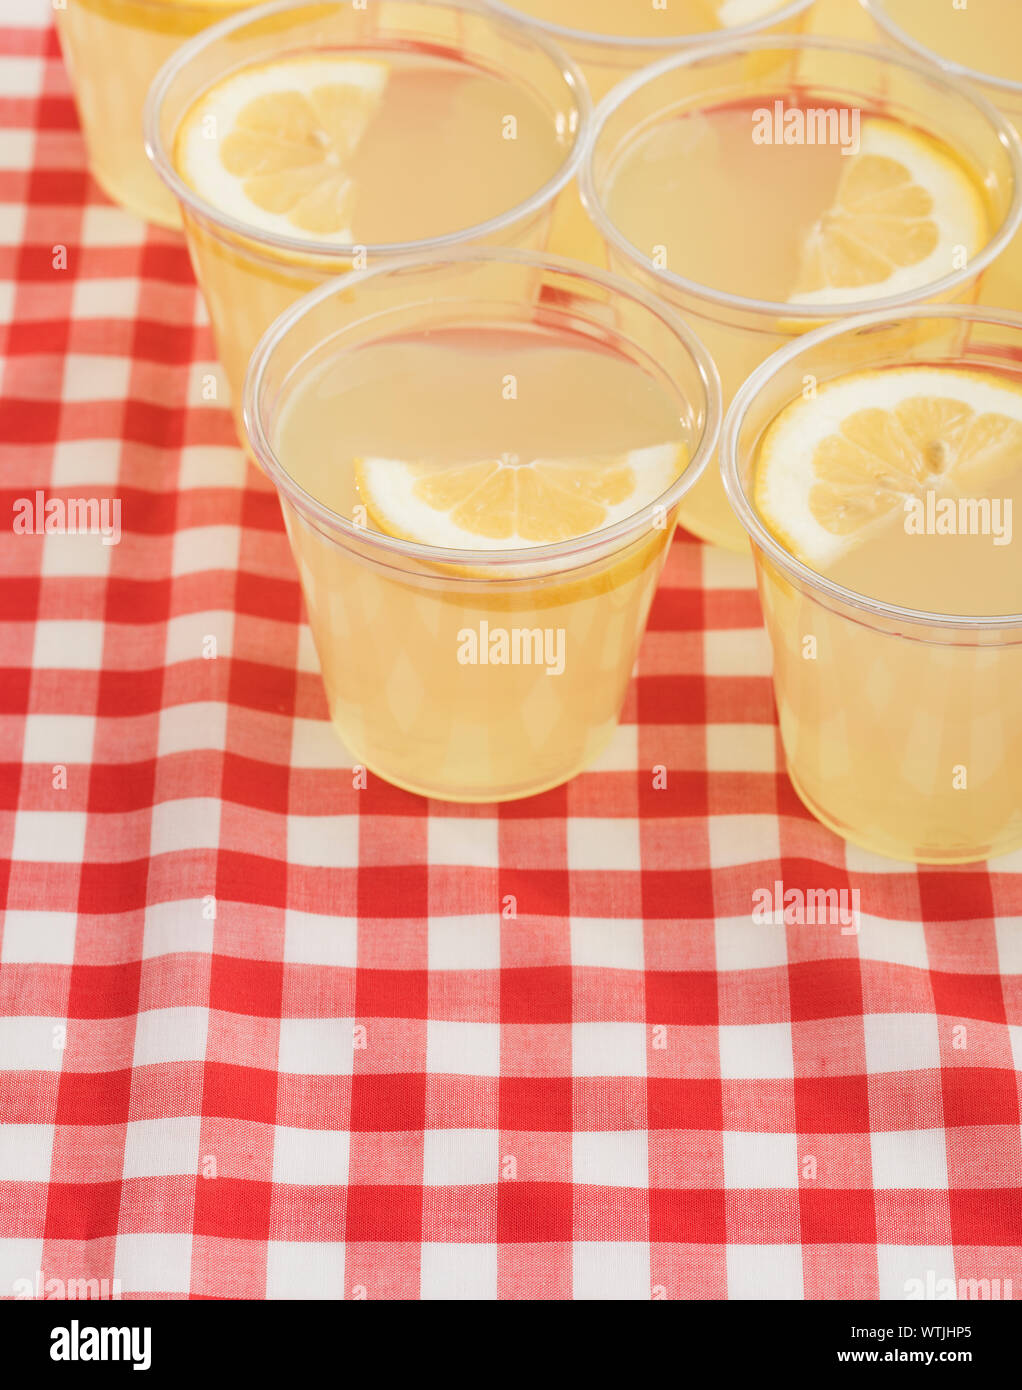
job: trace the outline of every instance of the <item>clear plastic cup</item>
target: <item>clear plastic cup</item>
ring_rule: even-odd
[[[181,225],[176,200],[155,175],[146,156],[142,133],[142,114],[147,91],[158,70],[185,40],[246,5],[252,0],[66,0],[53,8],[65,62],[68,67],[92,173],[107,195],[121,206],[151,222],[170,227]]]
[[[146,145],[157,172],[180,202],[184,229],[239,422],[242,385],[250,355],[265,328],[292,303],[328,278],[407,254],[431,254],[473,243],[546,249],[555,199],[575,173],[590,123],[591,106],[584,80],[572,61],[530,28],[468,0],[364,0],[358,7],[347,0],[320,3],[288,0],[251,10],[207,31],[182,48],[161,72],[150,93],[145,116]],[[201,197],[180,177],[172,158],[178,124],[205,90],[237,68],[311,53],[384,56],[422,54],[450,58],[470,72],[492,71],[524,88],[548,110],[562,155],[559,166],[525,201],[504,207],[487,221],[416,241],[389,241],[366,245],[348,245],[267,231],[228,215]]]
[[[582,67],[595,100],[601,100],[619,81],[673,53],[714,43],[725,36],[740,40],[765,32],[796,33],[803,29],[815,0],[778,0],[772,7],[762,3],[745,6],[749,16],[743,20],[737,6],[731,24],[705,27],[709,12],[705,0],[672,0],[657,9],[651,0],[620,4],[619,32],[612,32],[609,23],[603,32],[593,24],[589,0],[528,0],[517,4],[512,0],[490,0],[493,8],[523,18],[565,49]],[[630,11],[641,7],[655,14],[657,33],[652,34],[632,21]]]
[[[720,420],[719,383],[707,352],[671,310],[641,289],[582,264],[522,251],[468,250],[354,273],[323,286],[289,309],[264,336],[253,358],[246,384],[244,416],[252,453],[276,487],[300,576],[335,729],[356,763],[404,789],[447,800],[488,802],[528,796],[567,781],[596,758],[614,733],[681,499],[702,473],[714,448]],[[351,370],[341,353],[384,339],[453,327],[466,333],[481,325],[579,334],[623,354],[663,386],[688,457],[687,468],[656,501],[603,529],[554,544],[513,549],[452,549],[402,540],[374,529],[356,515],[334,510],[296,482],[313,450],[330,447],[328,426],[300,444],[291,432],[288,405],[310,380],[322,396],[320,369],[338,357],[342,374]],[[492,634],[498,629],[506,635],[529,633],[563,652],[560,671],[537,662],[463,663],[456,655],[466,633]]]
[[[490,0],[494,8],[524,19],[560,46],[578,63],[585,75],[594,101],[602,100],[621,80],[677,51],[693,51],[728,35],[740,39],[764,32],[799,33],[805,28],[814,0],[788,0],[764,11],[764,5],[749,6],[751,17],[742,22],[736,13],[729,27],[704,28],[710,16],[705,0],[669,0],[668,5],[655,9],[651,0],[619,0],[619,32],[599,32],[587,0],[531,0],[517,4],[512,0]],[[559,254],[584,259],[606,269],[608,263],[604,241],[594,229],[582,205],[576,184],[569,186],[559,197],[549,247]],[[641,7],[644,16],[653,15],[658,34],[651,35],[646,24],[636,24],[631,12]]]
[[[875,36],[921,59],[935,63],[952,76],[973,86],[1022,133],[1022,7],[1017,0],[997,0],[995,7],[988,4],[956,7],[949,3],[939,11],[930,0],[860,0],[875,24]],[[991,269],[981,289],[980,302],[1017,310],[1022,309],[1022,234],[1017,236]],[[963,59],[962,30],[971,25],[970,45],[965,50],[974,63],[986,63],[988,67],[967,64]],[[1000,31],[996,19],[1003,21]]]
[[[754,368],[776,349],[805,331],[838,319],[922,302],[975,298],[982,275],[1010,243],[1022,220],[1022,149],[1011,125],[982,97],[929,64],[882,48],[819,38],[766,37],[745,41],[731,41],[669,59],[624,82],[599,108],[580,179],[584,201],[608,247],[611,267],[661,294],[693,326],[715,358],[727,402]],[[605,198],[616,168],[634,140],[673,115],[761,97],[765,103],[796,87],[822,104],[878,111],[937,138],[957,153],[985,193],[994,230],[985,247],[966,264],[928,285],[891,297],[806,306],[739,295],[685,276],[683,270],[657,267],[648,251],[629,240],[610,215]],[[746,534],[729,506],[715,470],[710,470],[682,507],[681,524],[708,541],[739,551],[747,548]],[[707,207],[700,204],[698,187],[691,187],[693,217],[746,218],[751,246],[757,234],[754,206]]]
[[[773,651],[775,695],[788,772],[797,794],[817,819],[849,841],[894,859],[936,864],[966,863],[1001,855],[1022,848],[1022,613],[969,617],[909,609],[853,592],[813,571],[792,554],[764,525],[750,497],[759,443],[771,421],[814,380],[819,385],[847,373],[850,359],[862,370],[915,363],[1000,371],[1022,387],[1022,316],[965,306],[917,306],[894,316],[876,314],[815,330],[769,357],[739,390],[725,420],[720,449],[724,486],[752,545],[765,620]]]

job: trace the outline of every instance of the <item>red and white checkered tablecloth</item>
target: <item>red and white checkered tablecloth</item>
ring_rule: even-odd
[[[108,205],[91,179],[45,0],[3,0],[0,10],[0,310],[3,321],[1,506],[10,519],[19,498],[120,498],[123,539],[0,532],[0,884],[0,1296],[119,1279],[123,1297],[616,1298],[899,1298],[944,1279],[1022,1281],[1022,855],[957,872],[903,867],[847,847],[804,812],[782,770],[764,637],[749,562],[676,539],[617,738],[598,766],[567,787],[519,804],[463,808],[422,801],[374,779],[357,791],[333,733],[274,492],[238,450],[227,409],[201,401],[213,349],[183,244]],[[778,880],[790,887],[859,889],[862,930],[753,925],[752,893]],[[652,790],[654,765],[669,768],[667,789]]]

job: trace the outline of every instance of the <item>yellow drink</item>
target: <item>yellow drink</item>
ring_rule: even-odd
[[[974,295],[978,275],[1003,246],[1017,222],[1018,150],[1005,124],[930,68],[827,40],[763,39],[725,47],[712,57],[685,57],[632,81],[601,111],[583,178],[593,216],[607,239],[612,265],[655,287],[683,312],[715,357],[727,400],[769,352],[801,333],[828,321],[881,306]],[[746,538],[712,469],[683,504],[681,523],[708,541],[743,550]]]
[[[54,11],[64,58],[70,74],[89,159],[90,170],[109,197],[143,218],[169,227],[180,224],[176,203],[154,174],[146,157],[142,134],[142,113],[147,91],[156,73],[185,39],[246,5],[244,0],[68,0]]]
[[[764,31],[797,32],[803,27],[814,0],[638,0],[497,0],[495,6],[522,16],[565,48],[581,67],[594,100],[600,101],[617,83],[671,53],[712,42],[727,35],[742,36]],[[553,251],[606,266],[605,245],[586,215],[574,185],[559,197],[550,244]]]
[[[600,100],[618,81],[669,54],[695,44],[705,44],[729,35],[741,37],[764,31],[794,32],[801,29],[814,0],[496,0],[497,6],[526,17],[554,37],[581,64],[594,98]]]
[[[1014,0],[969,0],[965,6],[921,0],[865,0],[882,33],[894,36],[895,26],[909,39],[960,71],[968,70],[994,82],[1004,82],[1006,92],[1013,86],[1022,86],[1022,10]],[[1022,113],[1021,103],[1015,107],[1016,113]]]
[[[838,38],[854,42],[875,42],[874,25],[859,0],[816,0],[806,21],[806,32],[817,35]]]
[[[531,795],[569,779],[599,755],[614,731],[676,515],[678,498],[702,468],[713,441],[716,388],[708,360],[673,317],[609,279],[591,277],[568,262],[545,262],[524,253],[492,253],[349,277],[302,300],[263,340],[250,370],[245,413],[255,453],[278,486],[336,729],[355,762],[413,792],[460,801],[491,801]]]
[[[928,863],[968,862],[1006,853],[1022,846],[1022,575],[1015,529],[1022,505],[1022,318],[986,318],[996,311],[916,308],[890,321],[877,316],[813,333],[769,360],[737,396],[721,446],[729,494],[752,537],[765,618],[774,653],[775,687],[781,732],[793,785],[812,813],[845,838],[888,856]]]
[[[451,2],[367,0],[367,7],[281,5],[269,33],[260,18],[240,17],[230,33],[199,46],[165,71],[151,101],[150,124],[157,166],[182,200],[185,230],[236,409],[249,356],[262,332],[284,309],[324,279],[410,249],[448,246],[468,238],[542,247],[549,231],[553,195],[572,174],[588,107],[582,84],[565,60],[516,24]]]
[[[864,0],[875,22],[876,35],[937,63],[956,76],[971,83],[1022,132],[1022,7],[1017,0],[969,0],[965,7],[928,0]],[[980,302],[1022,309],[1022,236],[1018,236],[993,266],[982,287]]]

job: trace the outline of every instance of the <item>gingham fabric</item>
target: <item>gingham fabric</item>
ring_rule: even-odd
[[[782,770],[764,637],[749,563],[677,537],[616,739],[598,766],[564,788],[516,805],[464,808],[425,802],[372,779],[359,791],[333,734],[274,493],[238,450],[226,408],[202,403],[213,350],[182,242],[110,207],[86,174],[81,138],[44,0],[0,6],[0,308],[3,316],[2,505],[9,519],[22,497],[121,499],[123,539],[0,532],[0,744],[0,1295],[76,1293],[80,1280],[119,1281],[122,1298],[900,1298],[948,1279],[1022,1282],[1022,855],[959,871],[915,870],[846,847],[804,812]],[[753,892],[774,885],[860,891],[860,930],[753,924]]]

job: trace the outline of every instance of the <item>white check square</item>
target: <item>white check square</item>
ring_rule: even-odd
[[[498,1250],[496,1245],[477,1243],[451,1243],[423,1242],[420,1252],[420,1299],[430,1301],[492,1301],[497,1299],[498,1285]]]
[[[62,1068],[64,1048],[67,1040],[67,1020],[52,1017],[14,1015],[0,1018],[0,1057],[5,1071],[58,1071]]]
[[[13,857],[14,861],[53,863],[81,863],[84,857],[87,816],[84,812],[70,811],[17,811],[15,819]]]
[[[642,971],[645,964],[644,941],[644,926],[641,919],[613,919],[573,918],[571,924],[571,956],[573,965],[609,969]]]
[[[455,916],[430,918],[428,932],[428,964],[430,970],[461,970],[468,971],[497,969],[500,964],[500,922],[497,914],[481,916]]]
[[[0,1237],[0,1298],[35,1297],[37,1276],[42,1266],[43,1238]]]
[[[164,707],[160,712],[158,734],[158,756],[163,757],[176,753],[209,749],[215,751],[224,750],[226,740],[227,704],[213,701],[192,703]]]
[[[704,650],[705,675],[718,677],[759,675],[768,676],[772,670],[769,640],[764,629],[760,627],[755,629],[710,629],[705,632],[703,644]]]
[[[150,833],[150,854],[154,857],[160,854],[203,849],[216,849],[218,845],[222,805],[218,798],[185,798],[160,802],[153,805]]]
[[[273,1300],[339,1301],[345,1297],[345,1247],[343,1242],[296,1242],[270,1241],[267,1246],[266,1299]]]
[[[724,1131],[722,1135],[725,1187],[731,1190],[794,1189],[798,1186],[798,1165],[797,1136],[793,1134],[760,1132]]]
[[[772,815],[713,815],[708,820],[711,865],[715,868],[720,868],[757,863],[765,861],[773,865],[780,856],[780,834],[777,818]],[[772,873],[769,882],[759,885],[773,893],[774,881]],[[749,909],[751,914],[753,905],[750,899]]]
[[[73,963],[77,920],[76,914],[18,910],[8,911],[4,920],[2,942],[0,946],[0,960],[7,964],[24,963],[56,964],[69,965]]]
[[[646,1242],[576,1241],[573,1247],[573,1296],[577,1301],[643,1301],[651,1298],[650,1248]]]
[[[769,1024],[741,1025],[722,1025],[718,1031],[722,1079],[794,1078],[794,1067],[791,1025],[787,1021]]]
[[[181,615],[171,618],[167,624],[165,658],[168,664],[193,661],[211,662],[231,656],[234,630],[234,614],[223,610],[204,610],[197,613]]]
[[[716,962],[719,971],[738,971],[785,967],[788,962],[788,950],[786,932],[784,925],[760,924],[752,922],[751,917],[717,919],[715,930]]]
[[[497,1183],[500,1175],[499,1131],[493,1129],[431,1129],[425,1131],[423,1182],[424,1186],[486,1186]]]
[[[120,476],[120,461],[123,445],[118,439],[62,440],[55,444],[50,484],[52,488],[77,489],[77,495],[89,496],[97,488],[113,490]]]
[[[303,1075],[351,1075],[353,1071],[354,1045],[353,1019],[285,1019],[281,1021],[278,1064],[279,1072]]]
[[[638,820],[631,818],[598,818],[570,817],[566,823],[568,868],[572,870],[610,870],[639,871],[641,863]]]
[[[89,763],[91,757],[96,721],[93,716],[61,714],[28,714],[25,721],[23,756],[25,762],[55,764]]]
[[[54,1134],[54,1125],[40,1124],[5,1123],[0,1134],[0,1182],[26,1182],[45,1183],[50,1176]]]
[[[572,1174],[574,1183],[579,1185],[608,1186],[646,1189],[649,1184],[648,1139],[646,1130],[637,1130],[574,1132],[572,1140]]]
[[[307,1129],[277,1125],[274,1132],[273,1175],[274,1182],[298,1185],[331,1186],[343,1186],[348,1182],[350,1138],[348,1130]]]
[[[146,224],[139,218],[109,204],[88,204],[84,210],[80,239],[81,245],[122,247],[142,244],[148,232]]]
[[[876,1189],[929,1189],[948,1190],[948,1179],[945,1134],[943,1129],[893,1130],[873,1132],[871,1138],[873,1184]]]
[[[574,1076],[625,1076],[642,1077],[646,1075],[647,1065],[646,1031],[644,1025],[640,1023],[589,1022],[572,1024],[573,1072]]]
[[[912,1246],[877,1245],[878,1299],[897,1301],[956,1297],[957,1288],[953,1247],[913,1245]]]
[[[356,918],[341,918],[301,912],[289,909],[285,913],[285,936],[284,959],[287,963],[354,968],[357,960],[358,923]]]
[[[180,1294],[190,1292],[192,1240],[191,1234],[173,1234],[137,1233],[117,1235],[114,1264],[114,1277],[121,1282],[121,1295],[152,1293],[171,1293]]]
[[[617,726],[607,745],[599,755],[589,766],[590,772],[634,771],[638,766],[638,725],[621,723]]]
[[[172,565],[172,573],[175,578],[194,573],[204,573],[213,570],[233,570],[237,568],[241,533],[238,526],[227,525],[192,527],[176,531],[174,538]]]
[[[427,1025],[427,1072],[433,1075],[452,1074],[497,1077],[500,1071],[500,1026],[494,1023],[434,1020],[428,1020]]]
[[[1022,917],[1000,918],[995,923],[999,966],[1001,975],[1022,975]]]
[[[93,318],[126,320],[133,319],[137,311],[141,286],[141,281],[134,277],[77,279],[72,286],[71,317],[76,320]]]
[[[924,969],[928,968],[928,960],[924,929],[922,924],[887,920],[859,912],[858,950],[861,959]]]
[[[804,1296],[802,1256],[801,1245],[727,1245],[726,1252],[728,1298],[732,1300],[801,1300]]]
[[[496,819],[458,817],[433,814],[427,820],[428,860],[431,865],[461,865],[470,867],[497,868],[499,863],[498,842],[498,823]]]
[[[66,356],[61,398],[67,402],[119,401],[127,397],[132,365],[130,358],[92,354],[86,355],[70,353]]]
[[[939,1027],[937,1017],[931,1013],[899,1014],[867,1014],[863,1018],[866,1065],[869,1073],[874,1074],[887,1072],[936,1069],[940,1064]]]
[[[32,663],[34,668],[60,670],[99,670],[102,665],[104,638],[104,623],[81,619],[72,621],[64,620],[40,620],[36,622]]]
[[[706,729],[707,762],[710,772],[775,772],[777,764],[775,730],[772,725],[736,724],[707,724]]]
[[[143,936],[143,959],[152,959],[163,955],[192,953],[206,955],[211,954],[215,929],[215,901],[212,896],[206,899],[182,899],[148,905],[145,910],[145,920]]]
[[[357,814],[344,815],[299,816],[291,815],[287,816],[287,853],[289,863],[302,866],[330,868],[357,868],[359,860],[359,822]]]
[[[178,475],[178,485],[181,489],[234,488],[240,491],[246,484],[248,464],[242,449],[218,445],[196,445],[184,447],[180,452],[180,461]]]
[[[137,1015],[133,1061],[135,1066],[156,1065],[170,1062],[199,1061],[205,1059],[208,1028],[208,1010],[199,1006],[178,1006],[166,1008],[144,1010]]]
[[[340,770],[351,767],[351,760],[329,720],[294,719],[292,731],[291,768],[310,768]]]
[[[102,535],[87,533],[52,533],[46,535],[43,544],[41,572],[48,577],[85,578],[105,578],[109,572],[113,547],[104,543]]]
[[[129,1122],[126,1127],[123,1173],[125,1178],[177,1176],[191,1177],[197,1175],[199,1167],[201,1116],[185,1116],[143,1120]]]

